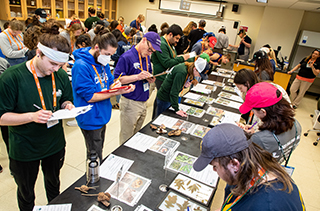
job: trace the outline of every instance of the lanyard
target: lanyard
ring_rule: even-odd
[[[173,54],[173,58],[177,57],[176,56],[176,55],[173,49],[169,43],[166,37],[165,38],[165,39]]]
[[[233,194],[231,192],[225,201],[221,209],[221,211],[226,211],[231,210],[232,207],[239,201],[240,201],[243,196],[247,193],[265,176],[267,172],[262,168],[258,171],[259,177],[253,178],[252,179],[246,192],[239,196],[234,200],[232,204],[228,205],[226,205],[228,201],[232,198]]]
[[[288,158],[286,158],[283,148],[278,138],[275,134],[274,132],[273,135],[277,142],[279,147],[280,147],[281,152],[285,161],[285,166],[287,166],[288,162],[294,148],[295,148],[297,140],[297,129],[296,124],[294,121],[295,131],[295,140],[288,156]]]
[[[15,43],[17,45],[18,49],[19,50],[23,48],[23,44],[21,42],[17,37],[17,39],[21,45],[22,46],[20,49],[20,47],[14,38],[12,34],[8,31],[10,36]],[[4,32],[8,39],[11,46],[11,40],[6,32],[4,30]],[[21,35],[17,35],[20,36],[21,39]]]
[[[93,64],[92,66],[97,76],[100,83],[102,90],[104,86],[103,84],[99,74],[95,66]],[[104,71],[105,77],[105,83],[106,81],[106,74]]]
[[[36,73],[33,63],[33,58],[30,63],[30,67],[36,84],[40,98],[42,106],[43,109],[46,110],[46,108],[42,91],[37,74]],[[55,82],[54,73],[51,74],[52,78],[53,95],[53,106],[55,112],[57,106],[56,91],[56,86]]]
[[[141,56],[137,48],[138,47],[135,47],[138,53],[140,65],[140,68],[137,69],[141,69],[139,70],[144,71],[143,68]],[[148,55],[146,58],[146,64],[147,72],[149,72],[148,63]]]

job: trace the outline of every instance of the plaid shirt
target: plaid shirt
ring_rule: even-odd
[[[143,37],[143,32],[139,31],[137,31],[135,35],[133,37],[132,45],[136,45],[140,42]]]

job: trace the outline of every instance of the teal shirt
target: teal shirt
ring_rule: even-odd
[[[42,124],[33,122],[17,126],[9,126],[9,157],[19,161],[30,161],[39,160],[54,154],[65,148],[65,139],[61,119],[58,124],[47,129],[47,124]],[[41,107],[41,103],[35,81],[31,72],[26,68],[26,62],[13,66],[7,69],[0,77],[0,117],[7,112],[20,113],[35,112],[39,110],[32,105],[35,104]],[[72,101],[72,88],[66,72],[60,68],[59,71],[54,73],[57,93],[57,110],[60,109],[61,104],[66,101]],[[53,92],[51,75],[44,77],[39,77],[40,85],[43,93],[46,109],[53,111]]]
[[[178,57],[175,49],[173,45],[172,47],[172,51],[171,48],[164,37],[161,37],[161,46],[160,46],[162,53],[161,53],[157,51],[151,55],[151,60],[153,64],[153,68],[154,74],[158,74],[163,72],[172,67],[180,63],[184,62],[184,58],[181,56]],[[164,75],[157,77],[157,80],[164,81],[166,76]],[[172,52],[173,49],[174,53]],[[175,58],[174,56],[175,54]]]
[[[187,67],[184,63],[180,63],[182,64],[177,65],[173,68],[171,73],[167,74],[167,75],[161,86],[161,87],[157,94],[158,99],[163,101],[170,102],[175,111],[179,111],[179,106],[178,102],[179,98],[179,94],[183,87],[186,80],[187,75],[188,71],[187,72]]]

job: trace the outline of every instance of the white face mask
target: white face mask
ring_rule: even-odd
[[[43,23],[46,22],[46,18],[41,18],[40,17],[39,22]]]
[[[100,54],[97,59],[98,62],[104,66],[105,66],[110,62],[111,58],[111,56],[109,55],[102,55]]]

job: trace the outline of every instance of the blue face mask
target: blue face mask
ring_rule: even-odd
[[[41,18],[40,16],[39,22],[43,23],[46,22],[46,18]]]

